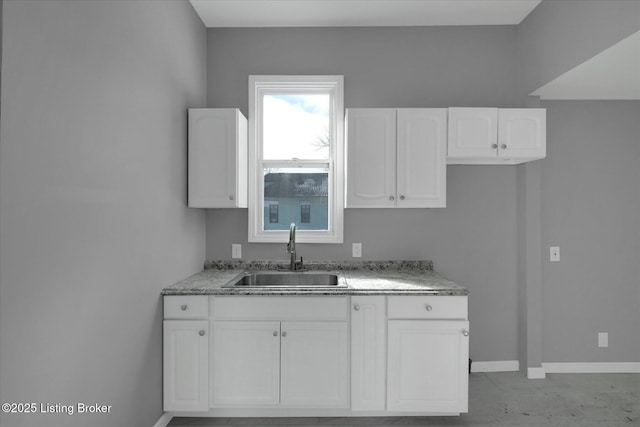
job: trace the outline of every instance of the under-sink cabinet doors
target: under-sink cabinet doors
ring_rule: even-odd
[[[346,119],[347,133],[347,159],[346,208],[403,208],[446,207],[446,160],[447,110],[423,108],[410,109],[376,108],[347,109]]]
[[[213,373],[212,378],[213,390],[212,407],[247,406],[318,407],[348,407],[348,343],[347,322],[213,321]]]

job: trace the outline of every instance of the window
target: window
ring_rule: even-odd
[[[343,164],[343,76],[249,76],[249,242],[283,242],[287,241],[290,224],[295,223],[298,231],[297,238],[298,242],[321,243],[343,243],[343,199],[344,195]]]
[[[279,223],[279,206],[278,201],[265,201],[265,211],[266,211],[268,207],[268,213],[265,214],[268,215],[269,221],[268,219],[269,224],[275,224]]]
[[[311,202],[307,201],[302,201],[300,207],[300,222],[304,224],[308,224],[311,223]]]

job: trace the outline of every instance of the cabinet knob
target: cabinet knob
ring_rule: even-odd
[[[200,330],[199,333],[200,336],[204,336],[205,335],[205,331],[204,330]]]
[[[273,334],[274,337],[277,337],[278,335],[278,331],[274,331]]]
[[[433,307],[431,305],[427,304],[426,303],[425,308],[428,311],[432,311]]]
[[[502,149],[506,149],[507,147],[507,145],[505,144],[503,144],[499,147]]]
[[[234,195],[229,195],[229,200],[233,201],[234,199]]]
[[[463,330],[462,333],[465,337],[469,336],[469,331],[467,330]]]
[[[389,199],[390,201],[394,201],[395,199],[395,197],[394,196],[390,196]]]
[[[401,195],[400,198],[400,200],[405,200],[405,196],[403,195]]]
[[[282,337],[286,337],[287,335],[287,333],[286,332],[282,332]]]
[[[494,143],[494,144],[491,145],[491,148],[495,149],[499,146],[498,145]]]
[[[180,307],[182,311],[186,311],[188,307],[185,303],[184,305],[180,305],[182,306]]]
[[[359,311],[360,309],[360,307],[357,303],[355,306],[354,304],[354,309],[355,311]]]

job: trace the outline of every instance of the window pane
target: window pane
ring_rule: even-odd
[[[329,159],[330,134],[329,125],[330,94],[296,94],[294,95],[263,95],[263,158],[269,160],[283,159],[288,160],[293,158],[304,159]]]
[[[295,223],[299,230],[328,230],[328,169],[308,168],[264,168],[264,199],[263,203],[264,221],[264,230],[288,230],[291,223]],[[273,217],[271,208],[277,205],[278,213],[276,222],[272,222]]]

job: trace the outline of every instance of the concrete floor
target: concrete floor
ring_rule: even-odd
[[[640,374],[548,374],[545,380],[528,380],[522,373],[474,373],[470,375],[469,412],[458,417],[396,417],[360,418],[174,418],[169,425],[173,427],[200,426],[258,426],[267,425],[271,427],[284,426],[408,426],[476,426],[509,427],[517,426],[536,427],[546,426],[565,427],[640,427]]]

